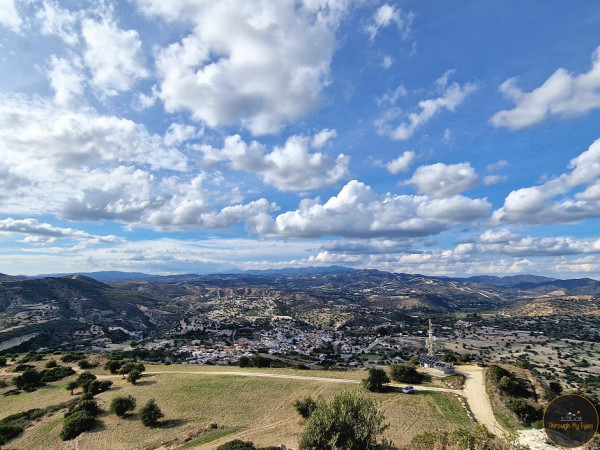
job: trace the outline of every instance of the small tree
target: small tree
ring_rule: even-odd
[[[0,356],[0,367],[2,367],[6,366],[7,362],[7,361],[6,357],[2,356]]]
[[[64,441],[73,439],[83,432],[92,429],[95,424],[95,417],[84,411],[77,411],[65,418],[63,424],[63,428],[60,433],[60,438]]]
[[[29,392],[34,391],[38,387],[42,386],[45,384],[41,381],[42,375],[34,369],[27,368],[20,376],[14,378],[13,382],[18,389],[21,389]]]
[[[237,440],[230,441],[217,447],[217,450],[257,450],[253,443],[249,441],[247,442],[243,441],[239,439],[235,439]]]
[[[54,368],[58,366],[56,360],[50,360],[45,364],[45,368]]]
[[[70,391],[72,396],[73,394],[74,396],[74,390],[79,386],[77,382],[73,380],[74,381],[69,381],[66,386],[66,390]]]
[[[384,415],[378,411],[373,400],[364,396],[359,390],[354,391],[344,391],[334,396],[330,402],[320,401],[315,411],[308,420],[306,428],[301,437],[299,450],[322,449],[354,450],[376,448],[377,438],[387,427],[384,423]]]
[[[135,385],[138,379],[140,379],[142,375],[141,374],[137,369],[133,369],[135,370],[130,371],[127,376],[127,381]]]
[[[317,403],[310,396],[302,400],[296,400],[293,405],[297,411],[304,419],[308,419],[317,408]]]
[[[397,382],[404,383],[420,383],[422,380],[422,375],[417,372],[414,366],[405,364],[394,364],[390,366],[390,376],[392,380]]]
[[[117,360],[113,360],[111,359],[105,364],[104,368],[105,370],[109,370],[111,374],[117,374],[122,365],[121,361]]]
[[[246,356],[242,356],[238,359],[238,363],[237,365],[242,368],[248,367],[250,364],[250,359]]]
[[[367,378],[362,381],[362,382],[366,389],[373,392],[382,392],[384,389],[384,384],[389,383],[390,379],[384,370],[379,368],[369,368],[369,374]]]
[[[160,418],[164,417],[164,415],[156,403],[154,399],[150,399],[140,410],[138,414],[143,425],[148,427],[149,426],[155,426]]]
[[[113,398],[110,404],[110,411],[115,413],[118,417],[124,417],[129,411],[133,411],[136,406],[136,399],[130,395],[126,396],[118,396]]]

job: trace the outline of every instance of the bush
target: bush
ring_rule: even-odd
[[[496,365],[489,365],[487,369],[488,373],[494,380],[499,381],[502,377],[507,376],[511,376],[510,372]]]
[[[127,377],[127,381],[135,385],[138,379],[140,379],[142,375],[141,374],[137,369],[134,369],[128,373]]]
[[[89,394],[93,397],[99,393],[109,390],[113,383],[109,380],[104,380],[102,381],[96,380],[86,382],[82,387],[84,394]]]
[[[75,371],[70,367],[54,367],[42,370],[40,373],[41,375],[41,381],[46,382],[51,382],[60,380],[71,375],[75,374]]]
[[[0,424],[0,445],[4,445],[10,440],[17,436],[23,432],[23,428],[15,425],[4,424]]]
[[[158,420],[164,416],[164,415],[156,403],[154,399],[150,399],[140,410],[138,414],[143,425],[146,426],[153,426],[157,424]]]
[[[362,381],[365,388],[372,392],[381,392],[385,389],[383,384],[389,383],[390,379],[384,370],[379,368],[369,368],[369,374],[367,378]]]
[[[130,395],[126,396],[119,396],[115,397],[111,400],[110,407],[110,411],[114,413],[119,417],[123,417],[130,411],[134,411],[136,404],[136,399]]]
[[[377,448],[377,438],[387,427],[384,423],[384,415],[378,411],[373,400],[364,396],[359,390],[355,391],[343,391],[337,394],[328,402],[320,400],[316,409],[308,420],[306,428],[301,437],[299,450],[318,449],[360,449]]]
[[[83,387],[86,383],[96,380],[98,378],[93,374],[87,371],[82,373],[77,377],[76,381],[78,385]]]
[[[58,366],[56,360],[50,360],[45,364],[45,368],[54,368]]]
[[[90,363],[87,359],[82,359],[78,361],[78,366],[82,369],[90,369],[96,366]]]
[[[296,400],[293,405],[297,411],[304,419],[308,419],[317,408],[317,404],[310,396],[302,400]]]
[[[105,364],[104,368],[105,370],[109,370],[111,374],[117,374],[121,368],[122,364],[119,360],[115,360],[111,359]]]
[[[499,450],[504,447],[500,444],[496,445],[494,436],[489,433],[485,427],[481,425],[472,430],[461,428],[452,431],[444,430],[438,430],[426,432],[415,436],[407,447],[412,450],[450,449],[471,449],[494,450]]]
[[[63,428],[60,433],[60,438],[64,441],[73,439],[83,432],[92,429],[94,426],[96,421],[94,417],[85,411],[77,411],[65,418],[63,422]]]
[[[517,415],[521,421],[528,425],[539,420],[543,419],[543,412],[541,408],[536,407],[532,405],[522,398],[509,397],[506,399],[506,403],[509,409]]]
[[[7,362],[7,361],[6,357],[2,356],[0,356],[0,367],[2,367],[6,366]]]
[[[66,362],[71,362],[80,360],[85,358],[85,354],[83,352],[77,351],[71,351],[69,352],[65,352],[61,357],[61,361]]]
[[[217,446],[217,450],[256,450],[256,448],[252,442],[245,442],[241,440],[237,439],[236,440],[230,441],[218,447]]]
[[[390,366],[390,376],[393,381],[402,383],[417,384],[421,382],[424,377],[420,374],[419,374],[414,366],[407,364],[394,364]]]
[[[87,412],[86,413],[93,417],[95,417],[100,414],[101,411],[96,401],[94,400],[82,400],[78,403],[72,407],[65,413],[65,417],[68,417],[79,411]]]
[[[34,391],[36,388],[44,385],[41,374],[34,369],[27,369],[19,376],[14,378],[13,382],[17,388],[30,392]]]
[[[249,366],[250,364],[250,360],[249,358],[245,356],[241,356],[238,360],[237,366],[244,368]]]
[[[252,358],[251,363],[253,367],[260,368],[264,368],[269,367],[272,361],[271,359],[258,355],[256,355],[256,356]]]

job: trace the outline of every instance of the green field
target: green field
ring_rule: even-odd
[[[157,448],[164,444],[193,435],[184,448],[214,448],[223,443],[236,438],[250,440],[261,446],[284,444],[296,449],[304,424],[292,405],[294,400],[308,396],[322,396],[327,398],[343,389],[359,389],[359,384],[335,382],[334,378],[353,380],[364,378],[365,372],[300,371],[285,369],[244,369],[225,367],[187,366],[163,366],[147,365],[148,374],[134,387],[117,376],[106,376],[102,370],[96,370],[97,375],[108,377],[115,382],[112,389],[96,397],[105,412],[112,396],[130,394],[137,398],[138,408],[150,398],[154,397],[165,415],[162,426],[155,428],[145,428],[134,414],[124,420],[106,412],[100,415],[101,426],[80,436],[77,441],[79,449],[134,449]],[[370,394],[378,403],[390,426],[385,436],[397,444],[407,443],[415,434],[438,428],[454,428],[471,425],[470,419],[454,395],[441,393],[426,393],[411,395],[393,392],[380,394]],[[61,421],[64,410],[44,417],[10,443],[7,448],[31,449],[46,448],[74,448],[74,443],[64,444],[58,436],[62,426]],[[43,407],[63,402],[74,398],[64,388],[67,381],[63,380],[33,392],[0,398],[0,418],[35,407]],[[266,375],[279,375],[279,378],[242,376],[243,373],[260,373]],[[212,422],[219,424],[217,429],[198,433]],[[308,379],[289,379],[280,376],[300,376]],[[235,372],[235,375],[219,375],[219,371]]]

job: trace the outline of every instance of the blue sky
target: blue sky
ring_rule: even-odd
[[[0,273],[25,274],[107,270],[141,271],[151,273],[193,273],[339,264],[351,267],[446,276],[530,273],[564,278],[585,277],[600,278],[600,9],[592,2],[532,1],[450,2],[343,0],[169,0],[91,1],[5,0],[0,7]]]

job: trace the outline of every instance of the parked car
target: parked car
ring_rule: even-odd
[[[406,387],[402,389],[402,392],[406,394],[414,393],[415,391],[414,387],[412,386],[406,386]]]

